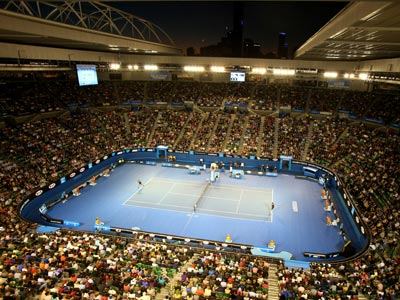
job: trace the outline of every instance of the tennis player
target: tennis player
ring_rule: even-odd
[[[138,183],[137,181],[138,185],[138,186],[137,189],[138,187],[138,192],[141,192],[144,187],[144,185],[140,179],[138,179]]]

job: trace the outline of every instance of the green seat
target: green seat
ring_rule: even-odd
[[[223,292],[217,292],[216,297],[216,299],[231,299],[230,294],[227,294]]]

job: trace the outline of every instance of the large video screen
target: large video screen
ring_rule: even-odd
[[[235,82],[245,82],[245,73],[243,72],[231,72],[230,75],[230,81]]]
[[[97,75],[96,66],[94,65],[86,65],[78,64],[77,66],[76,64],[76,69],[77,73],[78,81],[79,86],[96,85],[98,84],[98,79]]]

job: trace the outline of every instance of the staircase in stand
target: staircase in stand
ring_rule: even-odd
[[[246,132],[248,125],[249,121],[249,117],[247,115],[245,118],[245,121],[243,125],[243,129],[241,137],[239,144],[238,151],[238,153],[242,153],[244,144],[244,140],[246,136]]]
[[[230,120],[228,127],[227,132],[225,139],[222,144],[221,146],[221,150],[224,152],[228,143],[231,139],[230,137],[232,129],[233,124],[236,118],[236,115],[234,114],[232,114]]]
[[[278,158],[278,152],[279,134],[279,127],[280,119],[278,118],[276,118],[274,124],[274,129],[275,127],[274,134],[274,141],[273,154],[273,158]]]
[[[131,131],[130,123],[129,120],[129,116],[127,112],[124,112],[123,114],[124,118],[124,122],[126,133],[126,134],[130,135]]]
[[[269,270],[268,283],[268,299],[271,300],[279,300],[280,292],[278,279],[277,274],[277,268],[275,264],[270,264]]]
[[[263,135],[264,130],[265,120],[265,116],[262,116],[259,130],[258,134],[257,149],[257,156],[260,157],[261,155],[262,143],[265,142],[264,139],[264,133]]]
[[[155,122],[148,139],[147,143],[147,147],[149,147],[153,138],[154,134],[155,131],[158,126],[158,123],[161,117],[161,112],[158,112]]]
[[[207,113],[202,113],[202,116],[198,124],[198,126],[194,134],[193,135],[192,140],[191,138],[190,149],[194,148],[193,147],[195,142],[198,138],[197,138],[200,128],[202,128],[202,125],[205,119],[206,120],[208,118],[209,112],[205,112]]]
[[[209,149],[212,139],[212,138],[214,135],[219,124],[220,118],[221,118],[221,114],[218,114],[216,119],[215,124],[211,132],[208,137],[208,141],[206,147],[206,151],[205,149],[206,153]]]
[[[305,146],[301,155],[303,161],[305,161],[307,160],[307,156],[311,142],[312,142],[313,130],[314,126],[314,122],[311,120],[309,125],[306,139]]]
[[[173,288],[181,279],[182,274],[192,265],[193,261],[197,259],[198,254],[196,254],[182,266],[179,269],[172,277],[169,281],[165,286],[165,287],[160,289],[159,293],[156,294],[155,299],[156,300],[161,300],[165,298],[165,296],[170,296],[170,298],[172,298],[173,290]],[[167,272],[165,269],[165,274],[166,276]]]
[[[186,127],[189,122],[193,117],[193,113],[192,112],[186,120],[183,126],[182,127],[180,132],[178,136],[175,141],[174,146],[173,144],[173,149],[177,148],[176,147],[179,143],[183,136],[186,131]]]
[[[331,146],[335,146],[340,140],[345,138],[347,135],[349,131],[349,127],[346,127],[345,129],[339,136],[336,140]]]

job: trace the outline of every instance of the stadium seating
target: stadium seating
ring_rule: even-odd
[[[371,245],[366,254],[354,261],[337,265],[313,264],[310,270],[289,270],[283,265],[278,266],[278,278],[283,297],[294,299],[307,295],[308,299],[337,298],[361,293],[374,299],[396,299],[399,295],[399,213],[400,203],[399,186],[400,136],[393,127],[368,123],[340,116],[340,111],[347,111],[356,116],[378,119],[386,122],[399,122],[398,96],[385,94],[323,89],[310,86],[271,85],[266,88],[255,84],[241,88],[221,83],[178,82],[158,83],[135,82],[105,83],[82,91],[72,82],[8,83],[10,89],[2,89],[0,104],[4,116],[41,113],[42,117],[19,124],[8,124],[0,130],[0,197],[1,221],[0,296],[18,295],[19,299],[32,299],[36,295],[52,294],[57,299],[100,299],[100,294],[111,299],[136,299],[146,293],[154,298],[167,284],[177,299],[190,299],[194,294],[211,293],[208,299],[232,297],[236,299],[267,299],[269,263],[257,257],[219,256],[217,251],[195,253],[190,248],[154,242],[149,236],[137,241],[88,233],[66,232],[38,235],[32,225],[18,218],[17,207],[29,192],[106,153],[123,148],[154,146],[161,144],[182,149],[276,158],[280,154],[292,156],[297,159],[318,163],[333,169],[342,178],[361,211],[372,235]],[[125,101],[138,98],[144,101],[194,101],[196,111],[172,110],[155,111],[146,105],[132,111],[118,105]],[[221,110],[228,99],[232,103],[246,103],[255,113],[243,115]],[[278,105],[300,110],[300,115],[268,116],[263,113],[275,109]],[[221,271],[221,259],[228,263],[226,267],[231,270],[218,280],[213,274]],[[305,113],[311,109],[332,113],[328,118]],[[102,110],[104,102],[116,106]],[[176,280],[183,272],[187,273],[187,278]],[[229,284],[232,273],[236,278]],[[66,113],[54,115],[49,113],[62,112]],[[115,257],[119,260],[116,268]],[[239,124],[247,124],[243,129]]]

